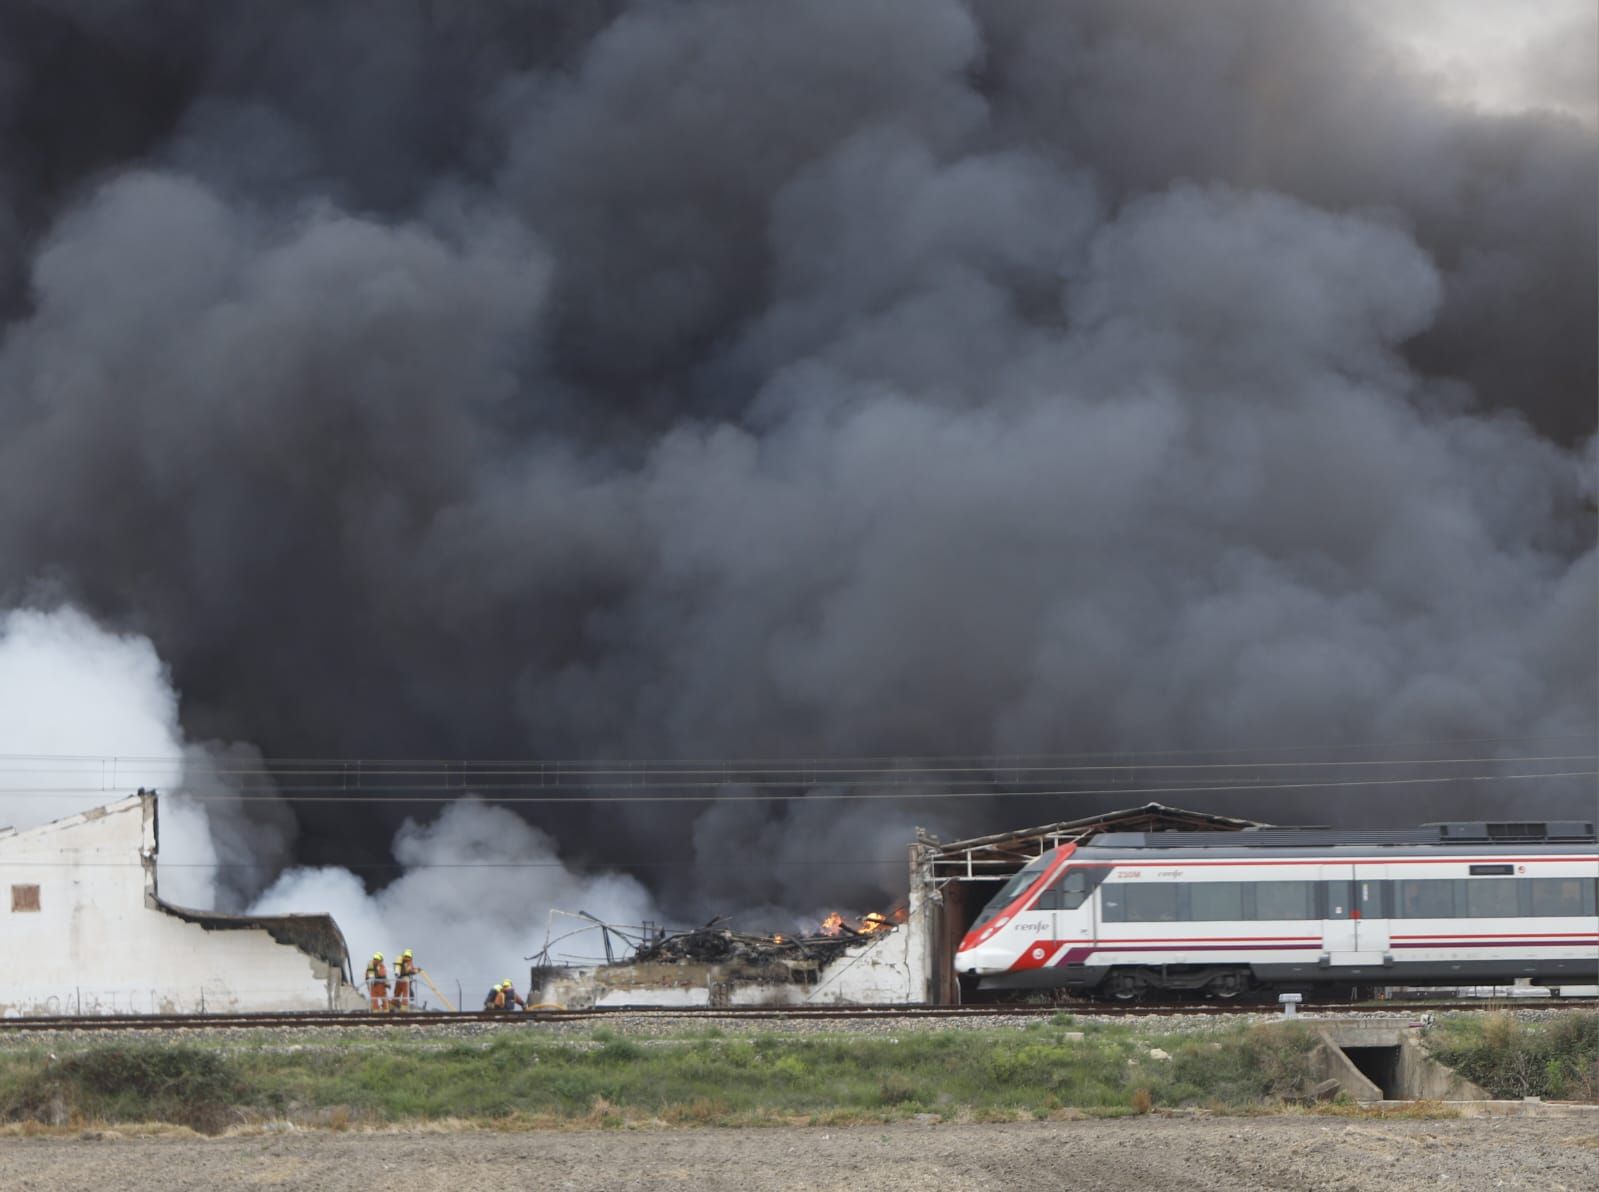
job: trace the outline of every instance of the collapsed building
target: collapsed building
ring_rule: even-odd
[[[0,1018],[21,1016],[316,1011],[359,1008],[366,1005],[351,977],[346,945],[338,926],[329,915],[237,916],[177,907],[160,899],[157,886],[158,796],[142,791],[123,800],[24,831],[0,827],[0,878],[9,886],[4,935],[8,950],[8,974],[0,983]]]
[[[869,914],[854,926],[835,913],[814,933],[799,935],[754,935],[738,933],[715,922],[695,930],[647,935],[625,961],[583,968],[538,962],[532,971],[530,1002],[574,1008],[636,1006],[758,1006],[891,1003],[912,1000],[903,991],[920,987],[917,975],[925,966],[924,935],[906,929],[915,910],[911,907],[889,915]]]
[[[1016,872],[1048,850],[1106,832],[1217,831],[1263,826],[1256,822],[1153,804],[948,843],[919,830],[909,853],[909,892],[905,907],[893,916],[867,915],[853,928],[834,915],[817,933],[792,937],[739,934],[718,925],[642,940],[631,958],[601,965],[561,966],[541,956],[532,971],[530,1002],[570,1007],[823,1005],[828,1004],[957,1004],[973,995],[959,984],[953,961],[959,942],[984,905]]]

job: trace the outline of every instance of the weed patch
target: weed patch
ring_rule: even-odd
[[[244,1099],[248,1090],[221,1055],[197,1048],[142,1046],[125,1048],[94,1048],[57,1060],[47,1059],[9,1085],[0,1104],[0,1119],[62,1125],[86,1120],[171,1122],[208,1134],[218,1133],[229,1124],[229,1108]]]
[[[1599,1013],[1567,1010],[1551,1022],[1523,1023],[1507,1013],[1447,1016],[1427,1034],[1428,1047],[1434,1056],[1495,1096],[1514,1099],[1529,1096],[1599,1102]]]

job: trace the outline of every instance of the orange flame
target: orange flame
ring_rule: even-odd
[[[872,935],[892,930],[896,925],[904,923],[908,916],[902,907],[888,914],[874,911],[862,916],[854,926],[839,912],[830,913],[819,925],[819,934],[836,937],[847,932],[860,935]]]

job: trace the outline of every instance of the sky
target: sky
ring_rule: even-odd
[[[1599,120],[1599,108],[1595,101],[1599,54],[1594,53],[1599,10],[1586,0],[1528,0],[1524,3],[1501,3],[1479,0],[1401,0],[1382,6],[1378,19],[1384,32],[1443,78],[1445,88],[1460,100],[1503,112],[1546,107],[1569,113],[1592,125]]]

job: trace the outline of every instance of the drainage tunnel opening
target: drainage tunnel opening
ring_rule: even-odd
[[[1364,1047],[1346,1047],[1340,1048],[1362,1074],[1381,1090],[1384,1098],[1390,1100],[1406,1099],[1400,1087],[1400,1048],[1396,1046],[1368,1046]]]

